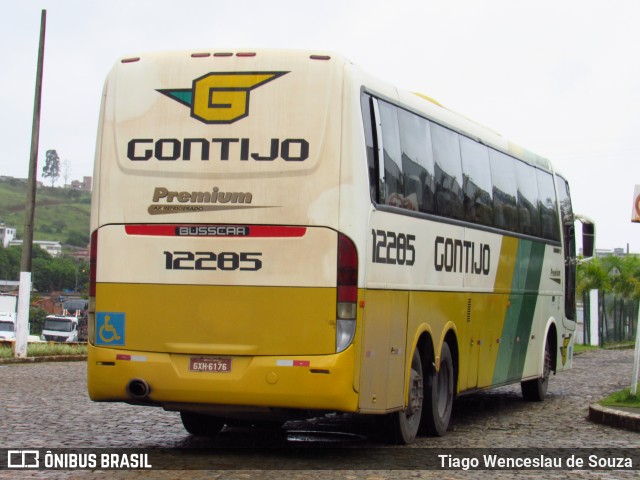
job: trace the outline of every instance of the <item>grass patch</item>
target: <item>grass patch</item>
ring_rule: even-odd
[[[626,388],[626,389],[616,392],[607,397],[599,402],[602,406],[616,406],[633,407],[640,408],[640,396],[636,394],[635,396],[631,395],[630,388]]]
[[[50,356],[75,355],[87,355],[87,345],[68,345],[60,343],[32,343],[27,346],[27,357]],[[0,347],[0,358],[14,358],[13,348],[11,347]]]
[[[588,351],[597,350],[601,348],[599,346],[595,346],[582,344],[574,344],[574,354],[577,354],[582,353]]]

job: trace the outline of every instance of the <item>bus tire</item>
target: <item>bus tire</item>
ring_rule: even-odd
[[[454,365],[449,345],[443,342],[440,358],[440,368],[436,373],[435,368],[433,374],[429,375],[425,393],[423,427],[427,434],[431,436],[443,436],[446,432],[448,428],[452,410],[454,395],[454,380],[455,376]]]
[[[220,418],[188,411],[180,411],[180,414],[183,425],[187,432],[196,436],[205,436],[209,437],[216,436],[221,431],[225,424],[224,420]]]
[[[401,444],[409,444],[413,443],[417,435],[420,425],[423,410],[424,390],[424,381],[421,355],[416,347],[412,360],[410,375],[407,408],[402,411],[392,413],[389,417],[388,432],[389,438],[392,443]]]
[[[521,382],[521,387],[523,398],[529,401],[543,401],[546,397],[551,370],[552,366],[551,367],[552,360],[550,343],[548,337],[545,343],[543,371],[542,376],[534,379]]]

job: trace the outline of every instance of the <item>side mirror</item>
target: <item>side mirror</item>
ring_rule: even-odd
[[[582,223],[582,233],[583,255],[586,259],[594,256],[595,238],[595,224],[592,220],[587,217],[580,215],[576,215],[575,218]]]

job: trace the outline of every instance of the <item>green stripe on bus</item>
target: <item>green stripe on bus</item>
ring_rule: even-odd
[[[518,247],[517,258],[510,299],[510,306],[507,311],[500,342],[499,350],[494,371],[493,384],[499,384],[521,378],[524,367],[535,310],[541,277],[545,248],[545,244],[520,239]]]

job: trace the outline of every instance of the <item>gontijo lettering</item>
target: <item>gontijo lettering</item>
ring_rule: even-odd
[[[258,151],[254,151],[249,138],[189,138],[182,139],[174,138],[151,139],[147,138],[137,138],[129,141],[127,148],[127,158],[132,161],[147,161],[151,159],[162,161],[174,161],[178,160],[189,161],[193,158],[203,161],[207,161],[211,159],[223,161],[234,160],[246,161],[250,160],[259,161],[273,161],[279,158],[285,161],[294,162],[300,162],[306,160],[309,156],[309,142],[304,139],[285,139],[271,138],[267,152],[264,148]],[[214,152],[212,153],[211,145],[215,145]]]
[[[479,274],[488,275],[490,271],[490,246],[487,244],[478,244],[472,241],[449,238],[437,236],[435,240],[434,253],[434,266],[437,271],[445,270],[446,272]]]

